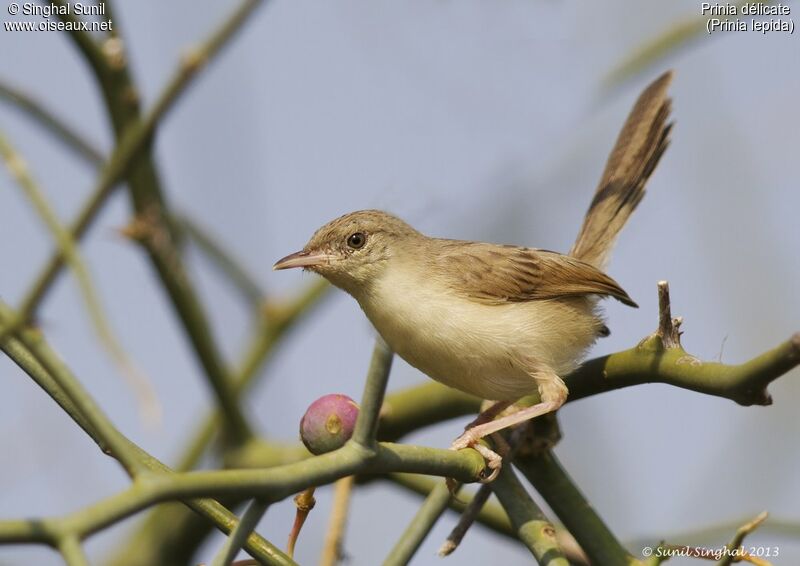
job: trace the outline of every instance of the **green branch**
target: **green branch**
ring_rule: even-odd
[[[573,536],[593,564],[601,564],[605,566],[625,566],[638,563],[615,537],[561,466],[553,453],[549,451],[538,455],[527,455],[518,454],[515,464],[543,498]]]
[[[647,339],[632,349],[591,360],[565,379],[570,391],[568,402],[612,390],[647,383],[663,383],[707,394],[730,399],[744,406],[771,404],[771,398],[767,392],[768,384],[800,365],[800,333],[796,333],[784,343],[742,364],[732,365],[713,362],[703,362],[679,348],[665,349],[658,338]]]
[[[393,353],[381,338],[377,338],[370,363],[359,412],[352,438],[353,442],[367,449],[371,449],[376,441],[380,412],[383,405],[383,401],[393,358]]]
[[[166,474],[161,464],[149,457],[135,456],[151,470],[158,469],[159,473],[141,473],[129,490],[76,513],[64,519],[28,522],[26,526],[39,525],[38,529],[28,529],[32,540],[41,540],[43,532],[61,533],[68,532],[84,537],[146,506],[162,500],[214,495],[259,495],[270,501],[276,501],[310,485],[319,485],[353,473],[385,473],[389,471],[403,471],[442,475],[468,481],[477,478],[483,466],[483,459],[473,450],[454,451],[394,445],[379,445],[375,453],[367,452],[353,442],[339,451],[302,462],[267,470],[245,470],[180,474]],[[18,521],[0,523],[0,542],[19,541],[22,524]],[[66,408],[72,415],[77,409],[82,416],[84,409],[71,398]],[[84,427],[93,431],[97,424],[87,417]],[[65,368],[46,368],[51,371],[64,372]],[[34,353],[37,360],[43,355],[40,349]],[[39,383],[51,387],[59,382]],[[24,369],[29,369],[26,360],[21,360]],[[61,395],[56,391],[51,395],[57,399]],[[5,350],[13,357],[16,352]],[[130,442],[127,450],[134,450]]]
[[[377,445],[374,453],[365,451],[361,446],[351,442],[339,450],[299,462],[264,470],[231,470],[176,473],[153,471],[140,473],[129,488],[65,517],[37,520],[48,531],[62,534],[67,533],[82,538],[111,525],[151,505],[166,501],[225,496],[257,497],[267,503],[279,501],[308,487],[328,484],[342,477],[359,473],[382,474],[393,472],[406,472],[451,477],[463,482],[477,481],[484,466],[483,458],[471,448],[458,451],[383,443]],[[20,540],[20,521],[0,521],[0,543]]]
[[[26,523],[40,526],[37,532],[54,533],[48,536],[60,540],[67,535],[83,538],[148,506],[159,502],[213,496],[259,497],[268,503],[279,500],[309,486],[329,483],[341,477],[361,473],[384,473],[401,471],[453,477],[461,481],[473,481],[479,476],[484,464],[481,456],[472,450],[455,451],[380,443],[369,450],[352,441],[338,451],[300,462],[265,470],[237,470],[213,472],[173,473],[129,441],[111,425],[63,364],[53,360],[43,340],[35,342],[31,339],[32,330],[25,330],[19,334],[22,345],[29,350],[38,365],[33,368],[32,377],[37,377],[37,369],[44,369],[52,380],[38,382],[56,399],[68,398],[65,410],[78,416],[77,420],[103,446],[109,446],[111,454],[133,464],[125,466],[136,470],[133,485],[126,491],[65,517]],[[365,399],[365,406],[379,408],[391,355],[379,345],[371,369],[369,383],[365,390],[377,399]],[[19,541],[21,523],[17,521],[0,522],[0,542]],[[361,430],[375,430],[369,410]],[[3,343],[4,349],[13,358],[15,350],[6,347],[10,340]],[[31,364],[16,359],[25,370]],[[3,306],[2,318],[7,318],[8,308]],[[44,535],[31,533],[32,538],[39,540]]]
[[[114,454],[107,442],[92,420],[85,415],[83,410],[61,384],[69,380],[68,370],[62,365],[47,367],[42,358],[41,350],[31,351],[19,340],[8,338],[0,343],[0,348],[48,394],[98,445],[104,452]],[[16,543],[25,542],[50,544],[55,547],[64,535],[64,521],[30,519],[19,521],[6,521],[0,536],[0,543]],[[206,500],[189,500],[183,502],[191,509],[212,523],[224,533],[229,534],[237,523],[236,517],[216,501]],[[245,549],[266,563],[287,566],[295,564],[279,550],[254,532],[248,537]],[[117,432],[116,447],[126,445],[122,451],[139,462],[136,467],[162,473],[171,473],[170,469]],[[85,537],[95,531],[81,522],[72,526],[74,532],[83,532]],[[21,333],[33,340],[40,339],[39,334],[32,330],[25,330]],[[0,323],[9,310],[0,303]],[[89,397],[76,382],[77,389],[82,392],[78,397]],[[108,513],[108,507],[100,506],[98,513]],[[95,516],[94,521],[102,519]],[[79,514],[77,520],[83,520]]]
[[[454,498],[445,482],[440,480],[438,484],[432,489],[384,561],[382,566],[403,566],[409,563],[423,542],[445,510],[450,502]]]
[[[800,365],[800,333],[796,333],[783,343],[741,364],[735,365],[701,361],[679,348],[665,348],[658,337],[649,337],[631,349],[589,360],[564,379],[570,390],[567,403],[617,389],[650,383],[661,383],[732,400],[744,406],[769,404],[771,400],[765,389],[769,384]],[[380,438],[397,438],[418,428],[477,411],[481,400],[437,383],[429,382],[391,395],[387,399],[385,415],[381,422]],[[538,394],[525,397],[525,405],[538,402]]]
[[[555,529],[521,484],[511,466],[507,465],[502,468],[498,477],[491,485],[501,504],[507,513],[514,529],[519,539],[532,553],[541,566],[570,566],[557,541]]]

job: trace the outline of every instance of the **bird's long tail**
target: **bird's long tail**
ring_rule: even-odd
[[[644,195],[646,182],[654,170],[661,156],[668,146],[671,123],[667,123],[671,106],[667,91],[672,78],[672,71],[667,71],[644,90],[634,105],[610,155],[600,182],[575,243],[569,254],[602,270],[607,263],[618,234]]]

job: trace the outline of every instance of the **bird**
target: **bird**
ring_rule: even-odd
[[[578,368],[596,339],[610,334],[598,303],[601,298],[610,297],[632,307],[637,306],[625,290],[604,272],[618,234],[643,197],[646,183],[669,144],[671,99],[666,95],[673,75],[669,70],[650,84],[637,99],[617,139],[574,244],[567,254],[523,246],[441,238],[425,235],[396,216],[380,210],[362,210],[346,214],[320,227],[301,250],[276,261],[274,270],[301,268],[317,273],[353,297],[391,350],[428,376],[448,386],[493,402],[452,444],[451,449],[475,448],[487,459],[488,482],[499,473],[502,457],[479,442],[481,438],[559,409],[569,396],[563,377]],[[515,401],[538,392],[540,402],[529,407],[514,408]]]

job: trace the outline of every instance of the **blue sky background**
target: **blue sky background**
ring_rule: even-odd
[[[347,211],[372,207],[389,209],[432,235],[522,244],[564,251],[570,247],[613,142],[639,89],[667,67],[675,68],[673,142],[648,186],[648,194],[621,237],[609,271],[641,306],[638,311],[607,302],[611,337],[597,345],[594,355],[629,347],[655,329],[657,280],[670,280],[674,313],[684,316],[684,346],[698,357],[738,364],[800,331],[800,229],[796,220],[800,202],[800,46],[797,35],[732,32],[700,37],[666,61],[612,91],[601,89],[606,75],[645,42],[680,22],[701,16],[695,0],[585,3],[538,1],[317,2],[276,0],[258,11],[234,43],[195,84],[157,132],[158,165],[172,205],[199,220],[252,269],[265,288],[279,296],[310,280],[312,275],[270,271],[274,260],[301,247],[319,225]],[[800,390],[797,370],[771,386],[773,406],[744,408],[728,401],[660,385],[638,387],[573,403],[560,412],[564,437],[556,454],[621,540],[656,540],[718,524],[741,522],[765,509],[777,520],[800,525],[796,403]],[[62,277],[40,312],[48,338],[125,434],[169,463],[213,401],[161,290],[140,252],[114,234],[129,216],[127,197],[115,195],[83,247],[110,318],[126,349],[155,383],[166,412],[161,430],[143,427],[127,388],[97,344],[72,277]],[[0,357],[0,486],[0,518],[67,513],[125,487],[125,477],[10,360]],[[292,442],[305,406],[324,393],[341,392],[359,398],[374,333],[353,300],[337,291],[284,346],[245,405],[261,432]],[[111,149],[109,127],[88,69],[63,34],[0,32],[0,77],[31,92],[104,148]],[[186,47],[207,34],[235,2],[117,2],[118,20],[145,105],[151,104]],[[1,105],[0,126],[18,147],[62,218],[72,218],[95,181],[91,170],[6,105]],[[24,197],[5,172],[0,175],[0,296],[17,305],[53,244]],[[353,566],[379,564],[420,503],[396,488],[373,485],[355,493],[345,547]],[[192,267],[227,355],[236,357],[247,337],[247,312],[203,260],[192,255]],[[478,527],[471,531],[450,564],[528,563],[527,551]],[[326,526],[330,492],[324,489],[300,540],[299,562],[316,562]],[[289,501],[270,509],[258,531],[282,546],[294,512]],[[57,554],[39,547],[2,547],[0,564],[59,564]],[[420,550],[413,564],[440,564],[434,553],[456,520],[446,515]],[[130,521],[90,539],[87,550],[98,563],[134,523]],[[424,431],[408,440],[446,447],[466,419]],[[771,536],[768,528],[751,542],[781,546],[781,565],[800,562],[800,544]],[[427,378],[403,363],[396,363],[389,389],[420,383]],[[215,537],[200,558],[208,561],[221,539]]]

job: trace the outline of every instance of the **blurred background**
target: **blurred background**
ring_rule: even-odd
[[[637,311],[606,301],[611,336],[596,346],[593,356],[629,347],[654,330],[657,320],[656,281],[670,280],[674,314],[684,316],[684,347],[697,357],[738,364],[800,331],[800,190],[800,44],[796,35],[752,32],[700,33],[632,73],[614,73],[661,34],[701,19],[699,1],[577,3],[531,0],[507,1],[320,2],[275,0],[256,12],[240,35],[189,91],[157,131],[157,160],[171,204],[206,227],[249,268],[267,291],[278,298],[312,280],[313,275],[270,271],[275,259],[300,248],[319,225],[347,211],[375,207],[392,211],[432,236],[514,243],[565,251],[570,247],[619,129],[641,88],[666,68],[675,68],[673,141],[648,186],[648,194],[620,238],[609,272],[639,304]],[[729,539],[738,524],[767,509],[771,519],[746,542],[780,547],[777,564],[800,564],[800,490],[797,405],[798,370],[772,384],[773,406],[744,408],[725,400],[661,385],[641,386],[572,403],[559,412],[564,438],[555,452],[616,535],[638,556],[642,545],[664,539],[680,544],[707,527],[726,527],[698,542],[712,547]],[[118,192],[82,246],[109,317],[127,352],[153,381],[165,412],[160,429],[145,427],[118,369],[99,348],[71,273],[61,278],[39,313],[48,338],[125,434],[170,464],[214,401],[145,255],[115,232],[129,221],[128,195]],[[67,513],[126,487],[125,475],[4,355],[0,359],[0,519]],[[375,334],[354,301],[337,291],[286,340],[244,406],[263,433],[292,443],[305,407],[322,394],[340,392],[359,399]],[[34,95],[108,152],[113,142],[98,91],[80,55],[60,32],[0,32],[0,78]],[[145,107],[151,104],[187,46],[204,37],[235,5],[232,1],[118,2],[116,28],[123,34]],[[63,220],[73,217],[95,183],[95,172],[6,104],[0,104],[0,126],[17,146]],[[0,175],[0,296],[16,306],[54,246],[38,217],[5,170]],[[354,492],[345,547],[351,565],[379,564],[419,505],[419,499],[391,486],[375,484]],[[228,359],[237,359],[248,336],[250,314],[204,259],[193,253],[189,262]],[[529,551],[477,525],[447,564],[529,563]],[[300,563],[316,563],[326,526],[331,491],[324,488],[300,538],[296,557]],[[259,533],[282,546],[295,512],[288,500],[269,509]],[[60,564],[59,556],[44,547],[0,547],[0,564]],[[134,526],[133,518],[90,539],[87,548],[93,563],[101,563]],[[414,564],[440,564],[435,552],[457,519],[446,514],[415,557]],[[467,422],[463,418],[412,436],[407,441],[446,447]],[[392,373],[390,391],[422,382],[426,377],[399,360]],[[197,560],[209,560],[222,539],[214,536]]]

